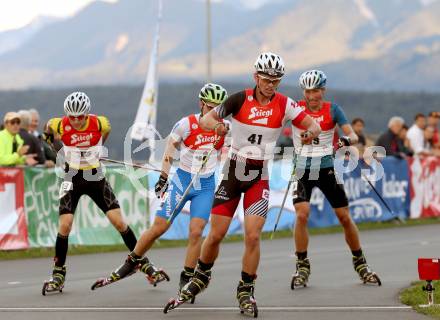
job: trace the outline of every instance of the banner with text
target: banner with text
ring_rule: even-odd
[[[24,192],[23,179],[23,173],[21,169],[15,168],[2,168],[0,171],[0,202],[1,206],[0,213],[0,250],[24,249],[29,247],[23,196]]]

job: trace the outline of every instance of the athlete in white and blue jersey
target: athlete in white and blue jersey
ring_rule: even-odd
[[[132,273],[146,257],[142,258],[145,253],[149,250],[157,239],[168,230],[175,217],[179,214],[187,201],[191,201],[189,231],[187,251],[179,286],[185,285],[193,275],[196,264],[200,254],[202,232],[208,221],[214,196],[215,186],[215,171],[220,153],[226,137],[215,134],[215,130],[206,131],[201,128],[199,124],[200,117],[207,113],[221,103],[227,98],[227,91],[221,86],[216,84],[208,83],[201,90],[199,94],[200,101],[199,105],[201,110],[200,114],[193,114],[183,118],[175,124],[168,139],[162,162],[161,174],[155,186],[156,195],[163,200],[161,208],[157,211],[153,225],[141,235],[134,249],[129,255],[125,263],[112,274],[111,278],[121,279]],[[148,278],[153,285],[168,278],[166,274],[149,263],[150,268],[155,268],[156,272]],[[179,166],[169,185],[169,174],[176,150],[180,150],[180,159]],[[190,184],[193,175],[200,171],[199,179],[191,188],[188,194],[182,199],[183,194]],[[215,148],[203,168],[201,168],[203,159],[212,148]],[[174,216],[170,217],[174,210]]]

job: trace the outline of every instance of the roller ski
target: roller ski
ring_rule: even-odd
[[[184,303],[193,299],[195,299],[195,296],[205,289],[206,289],[209,283],[211,276],[211,270],[205,271],[196,270],[195,274],[187,284],[183,286],[183,287],[179,292],[177,298],[171,298],[164,308],[163,312],[166,314],[170,311],[178,307]]]
[[[311,273],[311,271],[310,262],[308,258],[304,259],[297,259],[296,268],[296,273],[292,276],[291,285],[291,289],[293,290],[297,287],[307,287],[308,280]]]
[[[42,295],[45,297],[46,293],[57,292],[57,291],[61,293],[64,287],[65,278],[66,274],[66,268],[65,266],[61,267],[54,266],[51,279],[49,281],[45,281],[43,285],[42,291]]]
[[[142,262],[140,266],[140,270],[147,275],[146,276],[146,277],[149,283],[156,287],[158,283],[159,283],[166,280],[166,281],[170,281],[170,279],[166,272],[156,267],[146,258],[146,257],[142,259]]]
[[[183,270],[180,275],[180,277],[178,295],[180,295],[181,291],[185,285],[189,282],[194,275],[194,273],[191,273],[185,270]],[[195,303],[195,296],[191,298],[190,303],[193,304]]]
[[[250,283],[245,283],[241,279],[237,287],[237,298],[239,305],[240,313],[249,316],[256,318],[258,317],[258,310],[255,298],[254,297],[254,282]]]
[[[367,263],[364,255],[357,257],[353,256],[353,265],[355,270],[358,274],[360,278],[361,281],[365,284],[378,284],[378,286],[381,286],[381,281],[377,274],[371,270],[371,269]]]
[[[132,253],[130,253],[127,258],[125,262],[108,277],[99,279],[92,285],[91,290],[103,287],[113,283],[130,276],[137,272],[140,268],[143,272],[148,271],[147,276],[147,280],[149,275],[153,279],[149,282],[156,286],[158,282],[154,279],[159,279],[159,275],[156,275],[159,271],[153,266],[146,257],[142,258],[138,258]],[[165,275],[169,282],[169,277],[162,271],[160,271],[162,273]]]

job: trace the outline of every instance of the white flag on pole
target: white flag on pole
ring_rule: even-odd
[[[131,133],[131,138],[135,140],[143,141],[145,140],[148,147],[150,147],[151,153],[153,155],[155,144],[157,102],[158,90],[157,67],[157,61],[160,33],[160,23],[162,16],[162,0],[158,0],[158,12],[157,27],[150,58],[149,66],[144,88]]]

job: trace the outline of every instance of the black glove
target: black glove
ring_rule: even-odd
[[[341,148],[345,146],[350,146],[351,144],[351,139],[347,136],[343,136],[338,139],[338,147]]]
[[[49,144],[53,144],[54,140],[54,134],[52,133],[47,132],[43,132],[42,136],[43,140],[47,142]]]
[[[161,198],[163,194],[167,191],[168,187],[168,182],[167,178],[161,175],[160,174],[159,180],[156,182],[155,187],[155,192],[157,197],[160,198]]]

